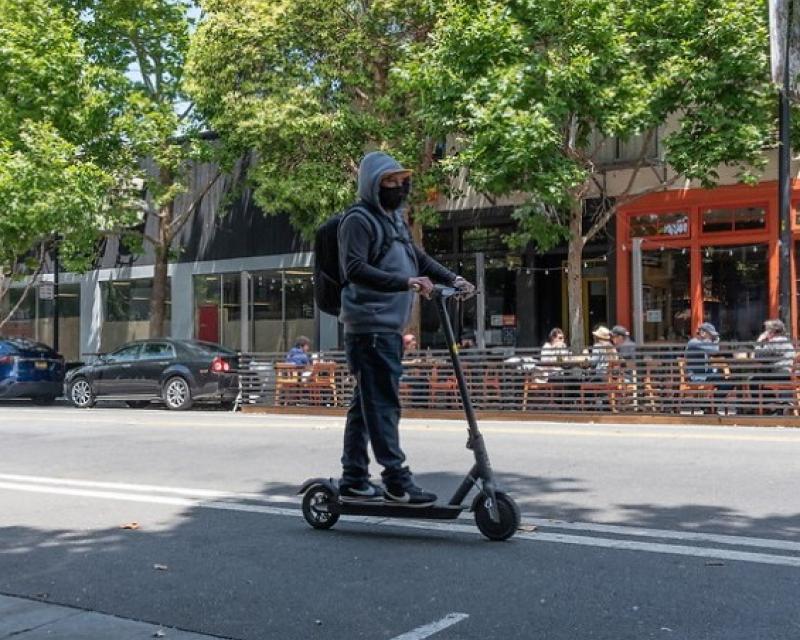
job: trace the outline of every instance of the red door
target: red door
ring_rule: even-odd
[[[219,342],[219,307],[216,305],[203,305],[198,308],[198,327],[197,336],[199,340],[217,343]]]

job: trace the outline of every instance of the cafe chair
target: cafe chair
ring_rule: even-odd
[[[310,400],[311,404],[322,405],[324,400],[329,402],[330,406],[337,406],[338,397],[337,382],[337,373],[338,365],[334,362],[315,362],[312,366],[310,379],[302,385],[303,390]]]
[[[301,401],[304,384],[301,379],[301,375],[304,370],[302,367],[289,363],[275,363],[275,404],[278,406],[292,406],[297,404]]]

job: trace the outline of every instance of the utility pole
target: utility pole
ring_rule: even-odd
[[[791,270],[793,246],[791,212],[791,100],[798,98],[798,76],[800,72],[800,0],[769,0],[770,45],[771,49],[771,80],[778,87],[779,101],[778,197],[779,207],[779,292],[780,316],[792,337],[798,332],[791,322],[792,292]]]
[[[59,352],[59,317],[60,313],[59,292],[59,273],[60,269],[59,258],[59,245],[57,240],[54,247],[53,256],[54,283],[53,290],[53,343],[52,347],[54,351]]]
[[[780,236],[780,316],[792,337],[796,333],[791,321],[791,254],[792,250],[791,215],[791,146],[790,133],[791,129],[790,76],[790,58],[789,51],[792,34],[792,17],[794,13],[794,0],[787,0],[786,13],[785,47],[782,62],[782,83],[779,90],[779,162],[778,173]]]

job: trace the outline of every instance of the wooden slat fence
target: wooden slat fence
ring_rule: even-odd
[[[478,410],[553,413],[641,414],[646,415],[800,415],[800,361],[796,355],[800,350],[769,355],[752,343],[725,343],[716,354],[686,353],[684,345],[648,345],[637,348],[634,357],[623,358],[613,350],[593,354],[542,356],[540,349],[464,350],[461,356],[473,403]],[[241,354],[242,404],[278,407],[301,407],[306,406],[347,408],[355,385],[342,352],[322,353],[315,365],[305,368],[283,363],[284,354]],[[403,408],[430,410],[460,409],[461,402],[447,351],[422,351],[406,356],[400,390]]]

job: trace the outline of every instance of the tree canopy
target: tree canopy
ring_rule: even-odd
[[[565,235],[569,237],[570,322],[573,344],[582,335],[580,266],[583,246],[605,227],[618,206],[650,190],[667,188],[679,177],[697,180],[705,187],[717,182],[719,166],[733,166],[742,181],[752,181],[764,161],[763,150],[774,142],[775,106],[769,81],[766,12],[757,0],[692,0],[669,4],[658,0],[444,0],[429,42],[401,72],[418,92],[424,118],[435,134],[455,136],[459,152],[445,161],[450,170],[468,169],[469,181],[479,190],[494,194],[523,194],[528,202],[514,214],[519,223],[518,242],[534,241],[544,250]],[[654,160],[644,155],[631,163],[629,185],[596,214],[588,229],[583,225],[581,200],[588,195],[608,196],[594,176],[600,165],[598,140],[647,136],[670,120],[676,127],[660,138],[663,160],[675,173],[643,188],[635,178]]]
[[[0,296],[15,278],[36,273],[40,269],[44,253],[57,245],[66,268],[81,270],[89,265],[99,233],[114,231],[130,222],[130,209],[126,207],[125,188],[130,178],[130,157],[126,154],[117,123],[118,110],[107,86],[112,79],[101,68],[89,62],[74,29],[78,16],[65,14],[51,3],[43,0],[0,0],[0,83],[4,88],[0,96],[0,201],[4,206],[0,218]]]
[[[288,212],[294,225],[309,236],[321,220],[349,204],[354,198],[357,163],[366,150],[381,148],[394,154],[404,164],[415,169],[415,193],[418,214],[423,208],[419,206],[442,181],[432,164],[434,145],[419,121],[413,94],[393,76],[392,69],[424,43],[434,19],[436,3],[425,0],[385,0],[378,2],[343,0],[289,0],[285,2],[264,2],[257,0],[203,0],[205,16],[192,43],[189,65],[189,92],[214,129],[229,143],[254,152],[255,162],[249,173],[256,200],[267,212]]]

